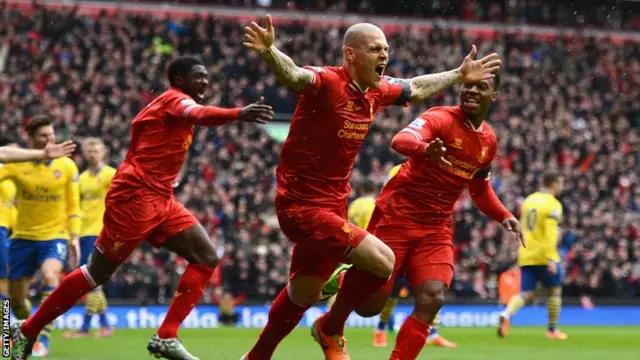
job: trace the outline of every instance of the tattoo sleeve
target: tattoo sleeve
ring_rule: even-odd
[[[306,86],[314,81],[314,74],[309,70],[298,67],[290,57],[283,53],[274,46],[271,46],[268,50],[263,53],[262,56],[270,70],[273,72],[278,81],[296,92],[302,91]]]
[[[461,82],[461,75],[460,70],[456,69],[448,71],[434,74],[429,74],[415,77],[410,79],[411,89],[411,96],[410,98],[411,102],[420,102],[430,97],[455,84]]]

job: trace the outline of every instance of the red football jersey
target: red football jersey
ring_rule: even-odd
[[[131,124],[131,141],[126,158],[121,165],[112,182],[110,192],[141,187],[146,187],[164,196],[170,197],[173,193],[173,185],[184,163],[186,154],[192,142],[194,126],[198,124],[206,126],[213,126],[220,125],[233,120],[238,116],[240,109],[223,109],[212,106],[203,106],[198,104],[189,96],[177,89],[171,88],[154,100],[135,117]]]
[[[488,180],[490,165],[497,153],[497,141],[495,132],[484,122],[478,130],[466,119],[461,108],[456,107],[434,107],[423,113],[401,132],[414,137],[424,144],[438,137],[443,141],[447,150],[443,157],[453,165],[431,162],[421,151],[418,156],[411,157],[401,168],[398,174],[386,184],[377,200],[377,206],[389,216],[385,218],[401,222],[408,225],[412,224],[420,225],[441,223],[451,216],[456,201],[473,179],[481,178]]]
[[[361,92],[344,67],[306,67],[314,73],[314,81],[304,89],[300,95],[292,120],[288,136],[282,148],[280,162],[277,168],[277,176],[278,194],[286,198],[311,204],[344,204],[351,192],[349,177],[356,157],[364,141],[375,114],[380,107],[391,105],[406,105],[411,93],[409,81],[384,77],[379,88]]]

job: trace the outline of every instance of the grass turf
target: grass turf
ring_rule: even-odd
[[[447,338],[458,343],[458,349],[446,349],[427,347],[422,351],[420,359],[457,360],[463,359],[484,360],[510,360],[514,359],[535,360],[599,360],[603,359],[640,360],[640,327],[566,327],[562,329],[570,335],[567,341],[553,341],[545,338],[543,328],[524,327],[512,328],[510,335],[507,339],[497,339],[493,328],[442,328],[441,333]],[[147,341],[153,333],[152,329],[121,330],[117,331],[115,337],[107,339],[63,339],[58,331],[54,332],[49,360],[129,360],[150,358],[146,349]],[[238,360],[251,347],[259,333],[257,329],[218,328],[214,329],[184,329],[180,331],[181,338],[188,349],[202,360]],[[298,328],[280,346],[274,356],[275,360],[323,360],[319,347],[310,336],[307,328]],[[375,348],[371,347],[372,329],[347,329],[350,354],[353,360],[367,360],[388,359],[391,348]],[[390,347],[394,343],[390,337]]]

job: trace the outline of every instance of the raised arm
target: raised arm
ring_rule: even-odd
[[[265,18],[266,28],[263,28],[255,22],[251,22],[250,26],[245,27],[244,46],[255,51],[262,56],[270,70],[273,72],[277,80],[294,91],[299,92],[314,81],[314,74],[309,70],[297,66],[291,58],[276,48],[273,44],[275,38],[275,34],[271,16],[266,14]]]
[[[262,98],[256,103],[250,104],[243,108],[222,108],[214,106],[208,106],[200,105],[190,98],[176,99],[170,106],[169,110],[174,117],[184,117],[190,124],[211,127],[220,126],[236,120],[246,122],[264,124],[273,119],[274,114],[271,106],[264,104],[264,99]]]
[[[52,144],[48,145],[43,149],[24,149],[8,146],[0,147],[0,163],[7,163],[54,159],[59,157],[71,155],[75,149],[75,144],[69,140],[59,144]]]
[[[440,73],[423,75],[409,79],[411,87],[411,92],[410,101],[415,103],[420,102],[450,87],[455,84],[463,83],[472,83],[491,78],[495,76],[494,73],[499,71],[501,62],[496,53],[490,54],[479,60],[475,60],[477,53],[477,47],[473,45],[471,51],[465,58],[461,66],[456,69]]]

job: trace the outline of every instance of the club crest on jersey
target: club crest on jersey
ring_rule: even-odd
[[[479,161],[482,162],[485,160],[488,151],[488,147],[484,146],[486,147],[482,147],[481,152],[479,157]]]
[[[60,179],[62,175],[62,172],[59,170],[54,170],[53,173],[54,178],[56,179]]]
[[[124,242],[118,241],[117,241],[112,244],[111,249],[112,252],[117,252],[124,244]]]
[[[458,149],[462,149],[462,144],[463,140],[460,138],[455,138],[454,141],[454,143],[450,145],[453,148]]]
[[[347,101],[346,105],[346,109],[351,112],[353,112],[355,107],[355,105],[353,101],[349,100],[350,101]]]

